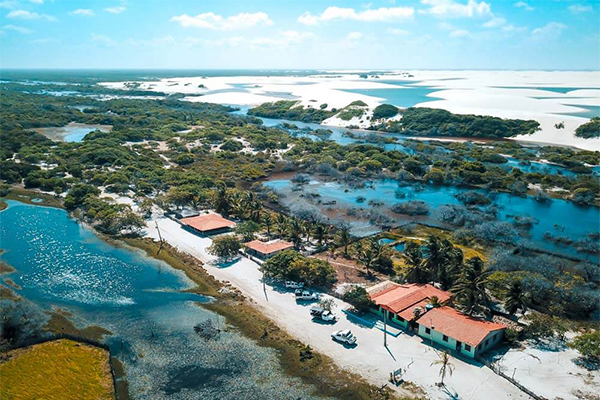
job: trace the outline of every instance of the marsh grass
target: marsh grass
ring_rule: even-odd
[[[27,399],[70,400],[88,399],[103,400],[114,399],[113,385],[109,362],[109,353],[105,350],[66,339],[62,339],[11,351],[7,355],[8,360],[0,365],[0,399],[23,400]]]

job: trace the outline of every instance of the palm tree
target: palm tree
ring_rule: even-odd
[[[523,314],[527,310],[529,301],[527,294],[522,286],[521,281],[515,280],[509,285],[504,304],[505,308],[510,315],[514,315],[518,310],[522,310]]]
[[[299,220],[295,219],[292,219],[292,220],[288,226],[288,235],[290,238],[296,249],[299,249],[302,242],[302,230],[303,232],[302,226]]]
[[[231,208],[231,196],[225,184],[218,184],[216,191],[215,206],[215,210],[219,213],[225,216],[229,215]]]
[[[288,219],[285,215],[281,213],[277,215],[276,223],[277,231],[280,236],[284,236],[286,233],[288,229]]]
[[[264,212],[262,218],[263,224],[264,224],[267,231],[267,235],[269,238],[270,240],[271,236],[271,227],[273,223],[273,221],[271,213],[269,211],[265,211],[267,212]]]
[[[315,228],[314,233],[314,238],[316,239],[319,246],[323,245],[323,244],[325,240],[326,242],[329,231],[329,227],[325,225],[322,224],[318,224]]]
[[[428,280],[426,271],[423,262],[422,252],[419,244],[412,242],[407,242],[403,255],[405,262],[405,278],[408,283],[426,283]]]
[[[488,311],[489,298],[486,291],[486,284],[489,273],[484,270],[484,264],[482,260],[477,257],[475,257],[468,260],[464,267],[462,272],[455,284],[451,290],[455,295],[455,303],[459,309],[469,315],[477,314]]]
[[[442,306],[442,304],[441,304],[438,296],[432,296],[430,299],[428,304],[434,308],[438,308]]]
[[[352,239],[348,227],[344,226],[338,231],[336,238],[336,243],[340,246],[344,248],[343,254],[347,257],[349,256],[348,251],[348,247],[351,243]]]
[[[441,365],[439,373],[441,377],[441,383],[442,387],[444,384],[444,380],[447,373],[451,377],[455,367],[450,361],[450,357],[447,351],[442,352],[440,355],[440,359],[432,363],[431,366],[436,365]]]
[[[360,263],[364,265],[368,276],[371,276],[371,268],[373,264],[379,257],[381,255],[382,247],[376,239],[372,238],[365,241],[367,242],[362,241],[357,243],[355,247],[355,257]]]
[[[439,238],[434,235],[429,235],[426,241],[424,246],[425,250],[425,256],[424,261],[427,268],[432,274],[434,277],[437,270],[439,262],[443,260],[443,250]]]

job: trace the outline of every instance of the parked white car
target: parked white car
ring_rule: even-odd
[[[345,329],[347,330],[342,330],[333,332],[331,335],[332,339],[339,342],[344,343],[351,345],[355,344],[356,342],[356,338],[349,329]]]
[[[304,287],[304,282],[288,281],[285,282],[285,287],[289,289],[300,289]]]
[[[306,289],[296,289],[295,294],[296,300],[306,300],[304,301],[316,300],[319,298],[318,294]]]
[[[332,322],[336,320],[336,315],[330,311],[329,311],[317,306],[312,306],[310,312],[311,316],[315,318],[318,318],[326,322]]]

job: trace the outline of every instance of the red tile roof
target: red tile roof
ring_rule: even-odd
[[[417,320],[417,323],[427,328],[433,329],[457,340],[475,347],[481,343],[486,338],[490,332],[505,329],[505,325],[467,316],[450,307],[433,308],[425,315]]]
[[[262,254],[268,255],[280,251],[287,249],[294,248],[293,244],[282,240],[276,240],[265,242],[258,240],[254,240],[244,244],[248,248],[254,250]]]
[[[236,226],[236,223],[225,218],[224,218],[218,214],[204,214],[198,216],[180,219],[182,223],[195,229],[202,232],[206,232],[219,229],[228,228],[232,228]]]
[[[367,290],[372,300],[379,306],[399,315],[406,320],[412,320],[414,316],[413,311],[415,307],[421,307],[425,311],[424,307],[432,297],[437,296],[440,303],[445,303],[450,299],[451,295],[449,292],[441,290],[429,284],[398,284],[390,281],[386,281],[372,287]]]

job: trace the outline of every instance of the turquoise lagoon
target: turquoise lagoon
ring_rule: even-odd
[[[194,285],[183,273],[128,248],[117,248],[101,240],[91,231],[72,220],[63,210],[25,204],[9,200],[7,209],[0,213],[0,248],[5,250],[0,259],[15,267],[16,271],[7,276],[23,288],[15,292],[45,309],[58,308],[72,312],[75,325],[100,325],[114,333],[104,339],[112,351],[125,365],[133,398],[150,400],[211,398],[228,399],[280,399],[315,398],[311,388],[296,379],[283,374],[273,350],[261,347],[233,330],[224,331],[218,339],[206,341],[194,333],[193,326],[209,318],[222,326],[224,318],[197,305],[212,300],[206,297],[182,291]]]
[[[419,200],[428,204],[431,211],[429,216],[418,220],[442,226],[441,222],[436,219],[436,210],[439,206],[447,204],[460,204],[455,195],[472,189],[432,185],[416,186],[406,186],[393,179],[378,180],[371,182],[365,187],[350,187],[338,182],[322,182],[314,178],[307,184],[302,186],[302,192],[292,191],[295,184],[288,179],[274,179],[263,183],[285,196],[280,200],[286,205],[296,200],[301,193],[315,193],[319,195],[319,199],[324,203],[334,200],[337,208],[347,208],[353,207],[373,208],[367,204],[372,200],[383,203],[382,210],[389,211],[389,207],[400,202]],[[574,248],[559,245],[543,239],[544,233],[549,232],[555,236],[566,236],[575,241],[583,239],[586,235],[600,230],[600,208],[591,206],[585,208],[563,200],[553,200],[549,203],[541,203],[530,197],[519,197],[504,193],[487,192],[498,209],[498,220],[511,221],[516,216],[527,216],[535,218],[537,222],[524,238],[534,247],[567,255],[596,260],[598,258],[577,252]],[[413,217],[395,215],[400,223],[418,219]],[[365,199],[360,204],[355,200],[360,196]],[[402,198],[397,197],[398,192],[402,194]]]

